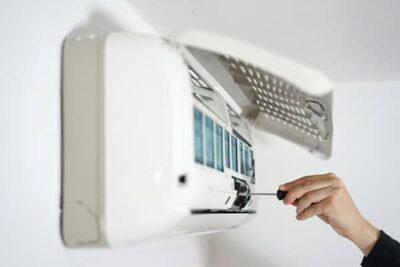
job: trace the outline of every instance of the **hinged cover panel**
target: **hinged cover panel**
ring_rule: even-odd
[[[263,49],[258,48],[245,43],[212,34],[195,32],[183,36],[182,40],[186,46],[185,50],[199,62],[227,92],[239,107],[238,113],[245,118],[255,127],[282,137],[300,145],[307,147],[309,150],[325,157],[330,157],[333,131],[332,120],[332,84],[323,74],[299,64],[288,61]]]

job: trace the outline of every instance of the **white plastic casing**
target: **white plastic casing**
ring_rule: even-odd
[[[160,38],[124,33],[113,33],[105,36],[72,36],[65,39],[63,55],[63,175],[62,228],[63,240],[67,246],[112,246],[157,239],[176,235],[206,233],[236,227],[255,213],[255,203],[251,202],[240,212],[228,212],[236,197],[232,175],[239,176],[251,185],[249,179],[236,173],[227,173],[223,175],[215,169],[208,168],[194,162],[193,139],[193,107],[206,110],[193,99],[187,63],[179,47]],[[208,114],[214,121],[223,124],[216,115]],[[193,211],[211,210],[220,212],[195,212]]]

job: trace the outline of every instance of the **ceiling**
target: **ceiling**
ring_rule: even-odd
[[[288,0],[271,1],[253,0],[240,1],[236,0],[170,0],[166,1],[154,0],[130,0],[132,4],[148,23],[161,34],[171,37],[176,37],[188,30],[194,29],[219,33],[252,42],[257,45],[267,48],[288,58],[308,65],[323,71],[336,83],[389,81],[400,80],[400,1],[396,0],[375,1],[369,0],[312,0],[308,1]]]

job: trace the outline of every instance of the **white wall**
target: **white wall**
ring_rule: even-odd
[[[398,80],[400,73],[400,37],[399,17],[400,1],[396,0],[377,1],[373,0],[353,0],[349,1],[327,0],[309,0],[305,1],[291,0],[200,0],[170,0],[166,1],[154,0],[129,0],[151,25],[155,27],[160,33],[175,37],[189,29],[197,29],[219,33],[246,40],[323,71],[336,82],[377,81],[387,81]]]
[[[256,134],[256,155],[257,163],[256,170],[258,191],[271,192],[276,190],[278,185],[288,180],[308,174],[333,171],[342,177],[360,210],[371,222],[391,235],[400,239],[400,208],[398,196],[400,185],[399,159],[400,143],[398,139],[400,135],[400,113],[398,109],[400,101],[400,83],[377,83],[373,84],[352,84],[339,86],[335,93],[334,118],[334,141],[332,158],[327,161],[319,161],[307,152],[299,149],[291,144],[271,135],[260,133]],[[241,228],[212,236],[211,249],[213,266],[229,266],[233,267],[246,266],[333,266],[359,266],[363,255],[349,241],[337,236],[332,229],[317,218],[300,222],[295,220],[295,208],[286,206],[272,197],[264,197],[259,200],[259,211],[257,217]]]
[[[60,172],[60,58],[62,40],[72,30],[79,25],[89,22],[104,27],[151,33],[155,32],[141,20],[132,6],[123,1],[88,1],[69,1],[65,0],[51,1],[12,1],[2,0],[0,4],[0,265],[9,267],[22,266],[182,266],[189,262],[191,266],[205,266],[207,258],[207,240],[202,238],[188,238],[170,241],[158,245],[135,248],[76,250],[66,249],[61,242],[59,224]]]

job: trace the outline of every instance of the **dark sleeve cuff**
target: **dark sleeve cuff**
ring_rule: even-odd
[[[386,267],[393,266],[400,266],[400,244],[385,233],[385,232],[381,230],[380,235],[376,243],[368,255],[364,257],[362,261],[361,266],[365,267],[388,266]]]

